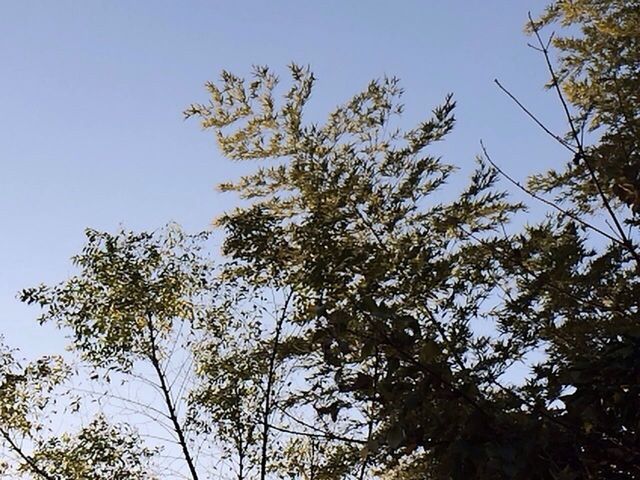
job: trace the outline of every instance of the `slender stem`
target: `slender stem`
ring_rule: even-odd
[[[585,227],[594,231],[602,235],[608,239],[624,247],[624,243],[615,237],[601,229],[583,220],[576,215],[539,195],[527,188],[504,171],[490,156],[483,142],[481,141],[481,146],[484,156],[494,169],[512,184],[525,193],[533,198],[558,211],[565,216],[579,223]]]
[[[238,480],[244,480],[244,456],[245,458],[244,449],[242,443],[242,438],[240,437],[237,445],[238,451],[238,461],[239,465],[238,470]]]
[[[160,389],[163,395],[169,418],[171,421],[184,457],[193,480],[199,480],[193,459],[190,453],[183,430],[178,419],[175,406],[170,394],[170,390],[165,377],[158,354],[155,330],[151,316],[147,315],[147,325],[149,332],[150,347],[149,358],[160,383]]]
[[[576,150],[575,147],[550,130],[549,128],[545,126],[543,122],[539,120],[537,116],[530,111],[518,98],[505,87],[502,85],[498,79],[494,79],[494,83],[528,116],[546,133],[570,151],[575,154]]]
[[[282,313],[276,322],[272,349],[270,353],[267,377],[267,383],[265,393],[263,419],[263,430],[261,452],[261,457],[260,480],[266,480],[267,459],[268,447],[269,423],[269,419],[271,412],[272,393],[275,376],[275,366],[277,355],[277,351],[279,344],[283,325],[286,318],[289,303],[293,295],[293,290],[288,295],[284,303]]]
[[[372,438],[375,422],[375,406],[378,383],[379,371],[379,362],[380,358],[378,348],[376,347],[374,366],[373,391],[370,403],[369,419],[367,427],[367,443],[368,445]],[[367,449],[367,454],[363,460],[360,471],[359,480],[364,480],[368,463],[371,455]]]
[[[269,424],[269,428],[274,430],[293,435],[306,437],[313,438],[321,438],[331,440],[336,440],[341,441],[347,443],[351,443],[363,445],[366,445],[367,441],[359,439],[346,437],[339,435],[333,434],[329,432],[321,433],[305,432],[291,429],[271,424]]]
[[[1,428],[0,429],[0,434],[5,440],[16,454],[28,465],[32,472],[38,475],[45,480],[54,480],[54,477],[51,476],[39,467],[33,458],[26,454],[19,445],[17,445],[11,437],[8,432]]]
[[[148,404],[140,402],[115,394],[104,391],[95,391],[78,387],[71,387],[71,390],[87,395],[102,397],[105,397],[138,407],[143,410],[152,412],[167,419],[170,419],[169,415],[162,411]],[[158,419],[154,417],[143,412],[144,415],[151,419]]]
[[[316,475],[315,474],[315,457],[316,459],[315,450],[316,444],[315,439],[312,439],[311,442],[310,463],[310,465],[309,480],[315,480]]]
[[[343,440],[346,442],[357,442],[357,439],[353,439],[346,437],[340,437],[334,434],[314,425],[300,419],[290,413],[285,409],[280,406],[276,407],[281,411],[281,413],[295,422],[300,425],[304,427],[319,433],[321,436],[326,437],[330,436],[332,438],[339,440]]]

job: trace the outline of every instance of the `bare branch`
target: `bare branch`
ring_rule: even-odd
[[[521,110],[525,113],[546,133],[554,139],[563,146],[574,154],[578,153],[577,152],[574,146],[569,143],[553,132],[547,127],[523,104],[519,101],[515,95],[511,93],[508,89],[501,84],[498,79],[494,79],[494,83],[508,96],[516,103]],[[537,50],[540,49],[533,47]]]
[[[317,433],[298,431],[283,427],[270,424],[269,427],[274,430],[294,435],[307,437],[314,438],[322,438],[332,440],[336,440],[345,442],[350,443],[354,443],[364,445],[368,444],[366,440],[357,439],[333,434],[328,432],[322,433]]]
[[[533,198],[556,210],[565,216],[579,223],[585,227],[594,231],[602,235],[608,239],[622,246],[625,246],[622,241],[601,229],[583,220],[576,215],[541,196],[527,188],[504,171],[490,156],[482,140],[480,144],[485,157],[495,170],[499,172],[502,176],[519,189]]]
[[[263,416],[263,433],[261,449],[261,460],[260,479],[265,480],[267,468],[267,459],[269,424],[269,417],[271,413],[271,406],[273,385],[275,378],[275,363],[283,325],[287,315],[289,303],[293,296],[293,289],[287,296],[282,309],[282,312],[276,323],[272,348],[270,353],[267,382],[265,393],[265,401]]]

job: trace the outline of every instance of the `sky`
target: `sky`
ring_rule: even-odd
[[[24,287],[61,281],[74,273],[69,258],[81,249],[85,227],[114,231],[120,226],[136,230],[157,228],[173,220],[191,231],[207,230],[215,216],[234,205],[234,198],[215,191],[216,183],[235,178],[252,166],[228,162],[218,153],[212,134],[202,131],[196,121],[184,121],[182,111],[192,102],[207,101],[203,84],[225,69],[241,75],[249,74],[252,65],[270,65],[285,80],[288,63],[310,64],[318,79],[311,103],[311,114],[318,117],[363,88],[372,79],[387,75],[399,77],[405,90],[406,115],[403,121],[408,127],[421,119],[451,91],[458,102],[456,130],[437,150],[446,160],[468,171],[480,151],[479,142],[483,138],[496,161],[517,179],[565,160],[559,148],[539,131],[492,82],[497,77],[552,127],[561,130],[562,114],[551,94],[542,88],[546,78],[542,58],[527,45],[523,29],[528,11],[540,12],[545,2],[536,0],[294,1],[183,1],[25,0],[0,2],[0,226],[0,333],[11,346],[20,347],[26,355],[55,352],[62,343],[59,333],[36,324],[37,309],[20,304],[15,294]]]

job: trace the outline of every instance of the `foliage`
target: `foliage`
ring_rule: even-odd
[[[453,101],[449,96],[429,120],[404,133],[389,124],[402,111],[398,100],[402,92],[394,78],[373,82],[350,102],[332,112],[325,125],[301,125],[302,113],[314,79],[310,72],[295,65],[291,68],[293,83],[281,108],[274,107],[275,76],[266,69],[257,69],[252,80],[246,83],[231,74],[224,74],[220,88],[210,84],[211,104],[193,106],[188,113],[202,117],[204,127],[214,127],[223,152],[235,159],[285,157],[288,161],[262,169],[223,189],[235,189],[255,203],[224,216],[219,223],[227,230],[224,252],[233,259],[228,271],[259,287],[267,282],[288,287],[297,295],[291,322],[302,327],[304,334],[287,338],[282,355],[305,365],[308,387],[289,403],[313,406],[318,415],[332,420],[332,433],[345,437],[359,434],[365,444],[347,459],[351,472],[366,472],[369,463],[385,464],[420,449],[430,453],[423,468],[457,477],[478,473],[481,464],[489,476],[508,468],[511,475],[530,471],[535,439],[519,447],[527,436],[520,426],[523,401],[515,402],[495,388],[496,382],[512,362],[526,354],[527,342],[474,335],[472,323],[483,317],[501,323],[505,315],[482,306],[501,286],[504,272],[494,254],[510,246],[502,237],[502,226],[522,206],[509,203],[502,192],[493,189],[498,174],[481,162],[468,187],[451,204],[434,202],[434,193],[445,183],[453,168],[425,152],[429,145],[443,138],[453,128]],[[501,455],[512,460],[506,465],[495,460]]]
[[[453,168],[427,153],[429,145],[441,139],[453,128],[453,100],[448,97],[426,122],[406,132],[396,128],[401,91],[395,78],[371,82],[367,89],[330,114],[325,124],[305,124],[303,113],[315,80],[311,71],[295,65],[291,67],[292,86],[277,101],[278,78],[266,68],[257,68],[248,82],[225,71],[219,84],[208,84],[210,103],[191,106],[186,115],[200,117],[204,128],[213,129],[222,151],[233,160],[263,160],[255,173],[221,189],[235,191],[253,203],[223,216],[218,223],[227,231],[223,251],[231,259],[226,275],[260,286],[286,287],[295,293],[295,309],[289,321],[303,332],[289,337],[282,347],[283,362],[299,362],[304,389],[285,403],[291,409],[312,406],[317,415],[313,423],[336,436],[364,440],[363,447],[345,450],[351,476],[361,476],[374,467],[383,472],[408,459],[417,477],[454,478],[634,478],[638,472],[637,364],[638,256],[634,233],[622,231],[622,222],[634,226],[635,202],[620,193],[640,170],[633,165],[633,153],[621,157],[639,111],[632,86],[623,104],[612,104],[613,89],[597,77],[613,71],[605,46],[594,50],[589,42],[619,42],[616,68],[630,85],[637,72],[636,9],[632,2],[556,2],[531,30],[539,37],[539,26],[557,20],[584,28],[581,39],[555,38],[562,55],[559,74],[551,66],[548,47],[541,39],[540,50],[549,62],[552,84],[568,116],[570,135],[562,142],[574,155],[564,175],[552,172],[535,177],[530,185],[539,192],[557,190],[573,211],[554,204],[545,221],[508,234],[508,223],[523,209],[495,187],[498,172],[481,161],[467,188],[453,202],[439,202],[435,195],[450,177]],[[544,354],[521,386],[506,381],[511,365],[526,361],[530,352]],[[588,147],[575,126],[588,119],[603,132],[598,143]],[[598,214],[609,216],[615,231],[610,235],[593,223]],[[604,28],[609,36],[596,36]]]
[[[47,423],[55,413],[56,394],[69,378],[71,370],[59,357],[43,357],[22,367],[15,358],[15,353],[3,346],[0,379],[0,427],[1,443],[5,449],[6,459],[15,458],[14,466],[18,468],[10,471],[10,462],[3,464],[3,471],[17,478],[24,474],[48,480],[83,480],[87,478],[104,479],[150,479],[155,478],[144,464],[153,453],[140,445],[140,439],[129,426],[110,426],[103,417],[99,417],[74,435],[64,434],[57,436],[47,435]],[[26,443],[31,443],[31,453],[26,450]]]
[[[89,478],[97,480],[152,480],[157,478],[146,464],[154,452],[141,445],[140,437],[127,425],[109,425],[105,419],[99,416],[73,436],[65,434],[59,437],[54,437],[37,445],[32,458],[53,480],[84,480]]]
[[[553,43],[560,53],[557,78],[550,81],[560,83],[572,106],[576,108],[576,132],[571,132],[572,137],[583,128],[597,129],[601,140],[584,152],[576,151],[576,161],[568,162],[564,171],[550,173],[537,181],[544,190],[557,189],[564,193],[564,198],[587,210],[599,207],[601,202],[586,161],[580,161],[579,157],[586,156],[608,196],[631,210],[631,221],[637,225],[640,208],[640,97],[640,50],[638,46],[640,39],[640,2],[633,0],[560,0],[552,3],[537,23],[538,28],[559,22],[565,33],[554,37]]]
[[[44,286],[26,289],[21,294],[21,299],[28,303],[38,303],[45,311],[39,319],[41,323],[52,321],[71,330],[73,347],[86,360],[97,366],[126,371],[130,369],[135,361],[150,356],[153,346],[149,336],[151,328],[160,341],[171,331],[177,320],[196,322],[202,311],[195,302],[198,296],[208,292],[208,268],[198,255],[200,236],[187,237],[175,226],[170,226],[163,235],[122,231],[115,235],[88,229],[86,233],[87,242],[81,254],[73,258],[73,263],[81,269],[78,275],[57,286],[52,287]]]
[[[44,411],[51,402],[50,395],[56,387],[63,383],[70,373],[68,367],[63,361],[61,357],[43,357],[23,367],[15,357],[15,353],[2,343],[0,343],[0,424],[3,434],[7,435],[12,432],[26,435],[35,430],[41,429],[42,425],[39,419],[39,413]]]

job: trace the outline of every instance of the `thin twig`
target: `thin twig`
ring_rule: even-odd
[[[581,224],[586,228],[590,229],[602,235],[613,242],[626,247],[622,241],[601,229],[583,220],[576,215],[564,209],[553,202],[548,200],[527,188],[504,171],[497,163],[493,161],[486,148],[482,140],[480,143],[484,156],[491,165],[497,171],[507,180],[523,192],[535,199],[556,210],[562,214]]]
[[[7,431],[0,427],[0,434],[5,440],[9,445],[14,452],[27,464],[32,472],[38,475],[45,480],[54,480],[54,477],[50,475],[38,466],[34,459],[25,453],[20,446],[16,444]]]
[[[354,443],[364,445],[368,442],[365,440],[357,439],[334,434],[328,432],[322,433],[303,432],[271,424],[269,424],[269,428],[281,432],[299,436],[303,436],[313,438],[323,438],[325,439],[342,441],[348,443]]]
[[[169,387],[167,384],[160,360],[158,356],[155,329],[152,318],[149,314],[147,317],[147,325],[149,332],[149,344],[150,346],[149,359],[158,377],[160,384],[160,388],[163,394],[166,407],[184,457],[193,480],[198,480],[198,475],[181,425],[178,418],[174,404],[172,400]]]
[[[563,139],[558,135],[553,132],[541,121],[523,104],[518,99],[515,95],[510,92],[507,88],[502,85],[498,79],[494,79],[494,83],[510,98],[514,101],[519,108],[525,113],[545,132],[570,151],[574,154],[577,153],[575,147]]]
[[[287,296],[283,306],[282,312],[276,323],[272,348],[270,353],[268,369],[267,383],[265,393],[265,402],[263,416],[263,432],[261,450],[261,457],[260,480],[266,480],[268,444],[269,422],[269,417],[271,413],[271,406],[273,385],[275,378],[275,365],[279,343],[283,325],[287,315],[289,303],[293,296],[293,289]]]

